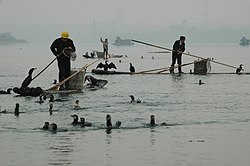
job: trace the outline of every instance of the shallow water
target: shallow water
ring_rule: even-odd
[[[40,99],[36,97],[18,97],[14,94],[8,95],[0,95],[0,101],[1,110],[7,109],[8,114],[0,114],[0,160],[2,164],[7,166],[16,165],[104,165],[108,166],[123,165],[142,165],[146,166],[157,165],[188,165],[192,166],[211,165],[223,166],[238,165],[245,166],[249,165],[250,146],[248,142],[250,138],[249,87],[250,79],[249,75],[193,75],[185,74],[180,76],[176,75],[94,75],[94,77],[110,81],[104,88],[94,91],[84,90],[83,93],[66,95],[55,95],[55,98],[63,98],[68,100],[64,102],[54,102],[54,111],[52,116],[49,115],[49,104],[48,100],[41,104],[34,102]],[[1,89],[19,86],[25,77],[30,67],[37,67],[36,74],[54,58],[49,51],[48,46],[44,45],[26,44],[28,45],[1,46],[0,79]],[[127,54],[129,58],[121,58],[122,63],[118,63],[118,59],[111,59],[117,66],[119,71],[127,71],[131,61],[138,71],[155,68],[163,67],[170,64],[170,54],[149,54],[148,51],[160,51],[140,45],[136,45],[132,47],[110,47],[115,54]],[[224,46],[197,46],[189,48],[193,53],[205,57],[213,56],[216,60],[238,66],[242,62],[247,73],[250,67],[249,48]],[[52,86],[53,79],[57,78],[57,67],[56,62],[40,76],[32,82],[31,86],[40,86],[46,89]],[[86,120],[93,123],[93,127],[87,128],[72,126],[71,114],[77,114],[86,118]],[[111,114],[113,123],[118,120],[122,121],[121,129],[113,129],[109,134],[105,128],[105,114]],[[81,57],[87,50],[78,46],[78,58],[71,66],[78,68],[91,61]],[[57,123],[59,131],[55,133],[40,130],[45,121]],[[212,63],[212,72],[236,72],[233,69]],[[149,117],[153,113],[156,117],[156,123],[166,122],[168,126],[149,127]],[[17,118],[13,114],[16,102],[20,103],[21,114]],[[141,99],[142,103],[130,103],[129,94]],[[80,100],[81,110],[73,110],[75,99]],[[184,63],[193,61],[191,57],[183,57]],[[183,68],[184,72],[188,72],[193,66]],[[197,85],[200,78],[205,84]],[[87,74],[94,68],[97,64],[90,67]],[[93,45],[84,47],[95,49]]]

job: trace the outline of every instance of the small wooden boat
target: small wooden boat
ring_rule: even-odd
[[[91,72],[95,74],[131,74],[131,72],[124,72],[112,71],[108,71],[97,69],[93,69]]]

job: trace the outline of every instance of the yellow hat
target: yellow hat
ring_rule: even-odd
[[[69,33],[65,31],[66,32],[62,32],[61,35],[62,38],[69,38]]]

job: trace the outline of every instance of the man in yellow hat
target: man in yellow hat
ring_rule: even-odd
[[[64,53],[64,49],[69,49],[73,52],[77,51],[74,45],[73,40],[69,39],[69,33],[67,32],[62,32],[61,35],[61,37],[56,39],[55,40],[50,47],[51,50],[53,54],[57,57],[59,72],[59,82],[70,76],[70,68],[71,70],[70,61],[70,57],[68,56]],[[68,89],[69,87],[69,83],[67,80],[64,87],[62,86],[60,87],[61,91],[63,89]]]

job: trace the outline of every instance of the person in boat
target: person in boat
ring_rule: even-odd
[[[100,41],[102,42],[103,46],[104,59],[108,59],[108,43],[109,45],[108,41],[107,37],[104,41],[101,36]]]
[[[24,80],[21,85],[22,88],[28,87],[32,80],[32,75],[33,71],[37,68],[31,68],[28,73],[28,75]]]
[[[129,68],[131,73],[134,73],[135,72],[135,68],[132,64],[131,62],[130,64],[130,68]]]
[[[57,57],[59,72],[59,82],[63,81],[65,79],[70,76],[70,72],[71,66],[70,61],[70,57],[63,53],[64,49],[69,49],[73,52],[77,51],[73,41],[69,37],[69,33],[67,32],[62,32],[61,35],[61,37],[54,40],[54,41],[50,47],[50,49],[55,56]],[[68,80],[65,84],[65,86],[60,86],[60,90],[65,89],[69,89],[69,82]]]
[[[104,64],[101,62],[97,65],[96,69],[99,68],[104,68],[104,71],[108,71],[108,69],[115,68],[113,69],[117,69],[114,63],[112,63],[112,62],[108,64],[108,62],[106,59],[105,64]]]
[[[1,89],[0,94],[11,94],[11,92],[12,88],[8,88],[7,91],[2,90]]]
[[[185,36],[180,36],[180,39],[175,41],[174,46],[173,44],[172,58],[172,62],[170,70],[170,73],[174,73],[174,66],[176,62],[177,59],[177,64],[179,65],[178,70],[179,73],[183,73],[180,65],[182,64],[182,54],[185,50]]]

